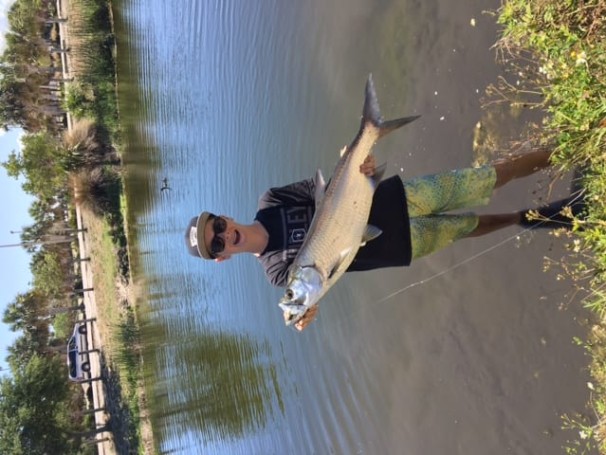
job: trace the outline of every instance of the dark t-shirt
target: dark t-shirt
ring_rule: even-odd
[[[269,235],[268,248],[258,257],[272,286],[285,287],[289,268],[301,246],[311,224],[315,208],[314,193],[316,184],[312,178],[285,186],[270,189],[259,198],[258,211],[254,219],[263,224]],[[374,194],[369,219],[369,223],[383,230],[381,235],[360,248],[348,271],[370,270],[380,268],[409,265],[411,260],[410,228],[404,187],[401,180],[397,175],[380,182]]]

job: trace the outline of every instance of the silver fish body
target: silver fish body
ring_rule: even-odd
[[[382,121],[373,81],[370,74],[366,84],[364,108],[360,129],[351,144],[342,151],[341,157],[337,163],[329,184],[325,185],[320,170],[316,177],[316,211],[303,244],[289,269],[286,291],[278,306],[283,310],[286,325],[293,325],[302,318],[309,308],[315,305],[343,274],[353,261],[361,245],[377,237],[381,232],[377,227],[367,225],[374,192],[384,172],[384,166],[377,169],[374,176],[369,177],[360,172],[361,166],[379,138],[400,127],[415,120],[419,116],[415,116],[386,121]]]

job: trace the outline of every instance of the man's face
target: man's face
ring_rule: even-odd
[[[215,258],[219,262],[230,258],[232,254],[240,253],[245,242],[245,239],[241,231],[239,223],[234,222],[231,218],[224,216],[218,216],[208,220],[204,228],[204,241],[208,250]]]

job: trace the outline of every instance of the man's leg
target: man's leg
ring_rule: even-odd
[[[546,148],[542,148],[526,154],[513,156],[509,159],[494,163],[496,175],[495,189],[500,187],[512,180],[528,176],[542,169],[549,167],[550,163],[551,150]],[[515,212],[506,214],[483,215],[479,216],[477,227],[466,236],[469,237],[476,237],[484,235],[512,225],[522,224],[526,218],[525,213],[521,212]]]
[[[514,156],[509,159],[497,162],[493,164],[497,175],[495,188],[499,188],[513,179],[525,177],[549,166],[550,162],[551,150],[546,148],[543,148],[521,155]]]
[[[410,219],[413,255],[413,260],[439,250],[461,238],[481,236],[511,226],[521,224],[526,212],[516,212],[504,214],[482,215],[465,214],[461,215],[448,215],[441,212],[479,205],[486,205],[494,189],[504,185],[511,180],[527,176],[550,165],[551,150],[541,149],[478,168],[471,168],[412,179],[404,182]]]
[[[500,229],[514,225],[516,225],[520,223],[522,219],[522,215],[518,212],[513,212],[515,213],[487,215],[482,215],[478,216],[478,224],[473,231],[466,235],[466,237],[477,237],[494,232]]]

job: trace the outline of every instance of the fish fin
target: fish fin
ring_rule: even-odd
[[[383,231],[379,228],[373,225],[368,224],[366,227],[365,231],[362,238],[361,246],[363,246],[369,241],[373,240],[381,235]]]
[[[343,262],[351,252],[352,248],[348,248],[340,252],[338,259],[333,265],[328,274],[327,279],[330,279],[334,274],[340,267]]]
[[[340,150],[339,155],[341,157],[345,154],[347,150],[347,146],[345,146]]]
[[[372,123],[379,131],[379,139],[392,131],[413,121],[420,117],[420,115],[411,116],[387,121],[383,121],[381,114],[372,74],[369,74],[365,91],[365,98],[362,121],[362,127],[368,122]]]
[[[370,122],[374,125],[378,127],[382,123],[382,119],[375,88],[373,79],[371,74],[369,74],[366,85],[365,90],[365,98],[363,110],[362,127],[366,122]]]
[[[375,187],[380,183],[382,179],[387,167],[386,163],[384,163],[376,168],[374,173],[371,178]]]
[[[412,122],[420,117],[419,115],[412,116],[385,121],[380,123],[379,128],[379,138],[383,137],[392,131]]]
[[[317,209],[323,198],[326,190],[326,185],[321,169],[316,170],[314,198],[316,209]]]

